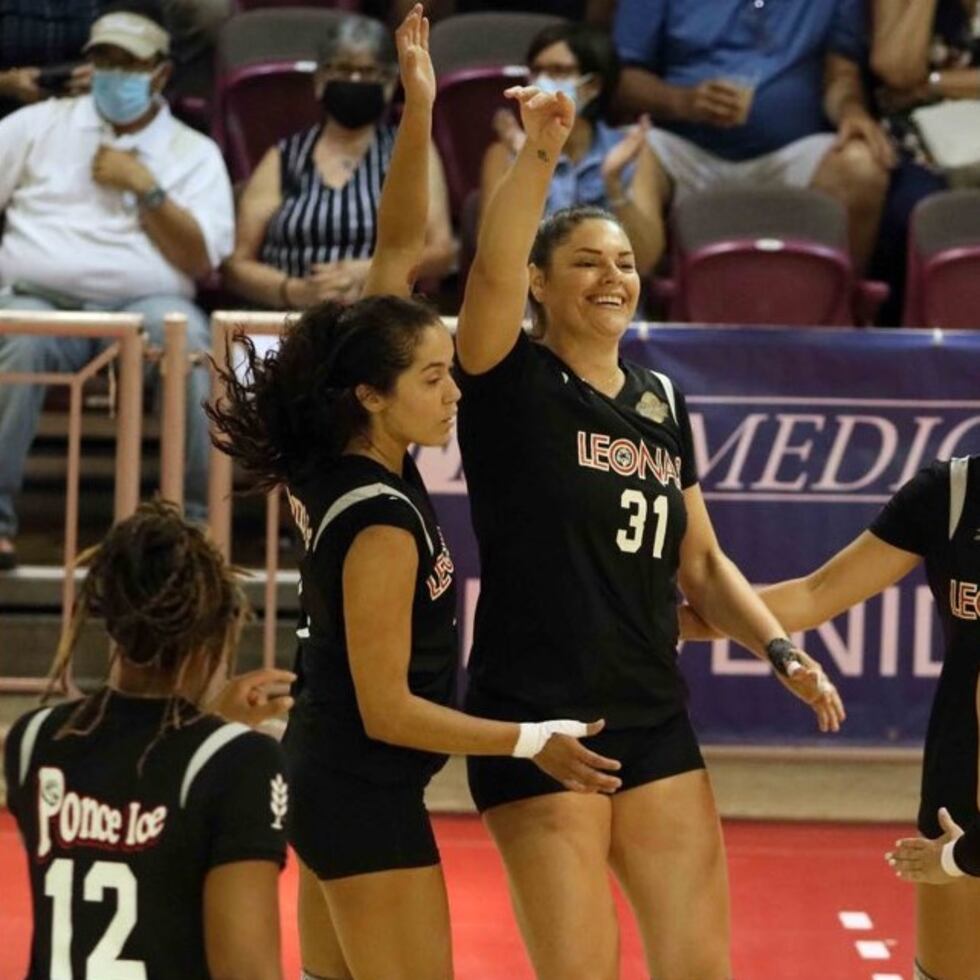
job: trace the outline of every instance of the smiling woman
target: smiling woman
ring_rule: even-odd
[[[470,789],[505,859],[518,919],[538,976],[570,980],[611,980],[618,975],[617,925],[606,869],[616,872],[636,912],[652,976],[724,980],[730,975],[726,868],[712,791],[686,710],[686,688],[676,665],[677,585],[725,630],[774,666],[785,686],[815,709],[822,730],[836,729],[844,714],[836,693],[814,661],[797,649],[718,546],[698,484],[689,420],[683,396],[666,376],[619,359],[619,343],[636,309],[640,283],[632,245],[620,221],[602,208],[584,207],[559,211],[537,226],[556,163],[575,122],[572,102],[564,93],[517,87],[506,93],[520,105],[526,141],[488,202],[459,320],[457,342],[461,386],[460,443],[482,563],[466,708],[489,717],[513,719],[527,712],[605,719],[605,730],[585,742],[592,750],[620,761],[618,786],[598,785],[607,795],[565,793],[570,788],[520,759],[470,758]],[[520,330],[529,290],[535,338]],[[594,775],[585,765],[577,773],[581,785]]]

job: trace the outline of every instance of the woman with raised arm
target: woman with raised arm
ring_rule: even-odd
[[[257,490],[285,484],[306,548],[301,564],[303,622],[299,632],[297,697],[284,740],[294,802],[288,835],[300,859],[300,932],[304,970],[313,979],[447,980],[452,974],[449,916],[442,868],[423,798],[424,786],[452,752],[527,756],[551,775],[582,790],[612,790],[619,782],[605,771],[618,765],[585,749],[573,736],[595,733],[602,725],[560,721],[519,724],[473,718],[449,707],[454,693],[458,648],[453,564],[419,473],[408,451],[410,444],[445,445],[452,431],[459,393],[452,376],[453,338],[432,309],[408,297],[424,242],[429,133],[436,82],[427,50],[428,25],[418,4],[398,30],[397,41],[406,105],[381,203],[379,241],[365,285],[368,296],[347,307],[327,303],[310,309],[289,328],[278,351],[260,360],[246,342],[250,378],[243,382],[227,371],[228,397],[210,409],[222,447],[245,465]]]
[[[461,391],[460,440],[482,565],[467,707],[473,713],[504,719],[557,714],[606,718],[606,729],[585,744],[622,762],[615,794],[579,796],[522,760],[469,759],[470,788],[507,866],[515,910],[538,977],[548,980],[611,980],[618,975],[618,926],[606,868],[612,865],[637,915],[651,976],[719,980],[730,976],[728,895],[723,845],[710,785],[685,708],[686,688],[676,665],[676,585],[762,658],[769,657],[787,688],[814,707],[822,730],[836,730],[843,714],[837,694],[814,662],[795,647],[717,544],[698,485],[685,402],[667,377],[619,359],[618,346],[636,308],[639,285],[630,241],[613,215],[593,207],[560,211],[538,226],[554,168],[575,115],[566,95],[516,87],[506,93],[519,104],[527,140],[487,206],[459,320],[457,347]],[[535,329],[531,338],[520,329],[529,288]]]
[[[204,706],[211,682],[225,675],[233,655],[246,605],[235,575],[197,527],[186,523],[172,505],[152,501],[113,528],[101,543],[78,557],[87,572],[52,671],[51,692],[63,688],[78,635],[91,617],[100,617],[114,646],[108,682],[86,697],[34,710],[14,723],[3,747],[7,800],[27,851],[34,910],[28,979],[94,977],[281,980],[278,877],[286,856],[284,821],[289,803],[283,756],[273,739],[228,722],[212,712],[254,723],[276,716],[289,700],[265,702],[264,683],[293,676],[281,671],[252,672],[231,683],[217,701]]]
[[[901,841],[889,858],[902,878],[918,883],[917,979],[980,977],[980,813],[978,807],[980,668],[980,455],[931,464],[902,487],[865,531],[811,574],[761,589],[760,597],[789,631],[810,629],[894,585],[923,561],[943,627],[945,655],[927,732],[918,825],[922,839]],[[702,610],[694,600],[680,611],[681,635],[687,639],[708,639],[720,634],[706,625]]]

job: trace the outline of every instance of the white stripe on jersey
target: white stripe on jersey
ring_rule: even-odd
[[[53,710],[53,706],[37,712],[26,725],[22,738],[20,748],[20,758],[19,781],[22,786],[25,782],[30,766],[31,759],[38,734],[41,726]]]
[[[650,373],[654,375],[659,381],[664,389],[665,395],[669,404],[672,416],[675,422],[678,422],[676,407],[675,390],[672,382],[666,375],[656,371],[651,370]]]
[[[188,763],[181,786],[180,797],[180,806],[184,807],[193,781],[199,772],[214,755],[222,748],[237,737],[250,731],[249,726],[236,722],[230,722],[225,724],[210,735],[199,745]]]
[[[415,512],[419,519],[430,555],[434,555],[434,546],[421,514],[409,498],[397,489],[382,483],[377,483],[356,488],[341,496],[333,503],[324,516],[319,526],[310,551],[314,552],[322,534],[330,523],[351,507],[361,502],[381,496],[386,495],[404,500]]]
[[[969,457],[950,459],[950,503],[949,526],[949,539],[952,540],[962,515],[966,499]]]

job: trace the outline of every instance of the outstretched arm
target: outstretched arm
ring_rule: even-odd
[[[379,206],[377,244],[361,295],[391,294],[405,297],[410,296],[424,248],[429,208],[429,160],[432,111],[436,88],[435,76],[428,50],[429,24],[421,5],[416,3],[396,32],[400,72],[406,100]]]
[[[558,158],[574,122],[574,106],[565,95],[544,93],[532,87],[513,87],[504,94],[518,102],[527,140],[483,210],[476,255],[470,271],[457,329],[457,353],[463,369],[470,374],[483,374],[502,360],[513,347],[521,327],[528,291],[528,259]]]

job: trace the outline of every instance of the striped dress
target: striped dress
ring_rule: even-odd
[[[280,140],[281,204],[270,220],[260,252],[260,260],[295,277],[306,276],[312,264],[371,257],[375,246],[378,208],[383,180],[389,166],[394,143],[395,128],[384,126],[378,128],[376,138],[346,184],[337,190],[324,184],[314,161],[313,152],[323,126],[319,125]]]

